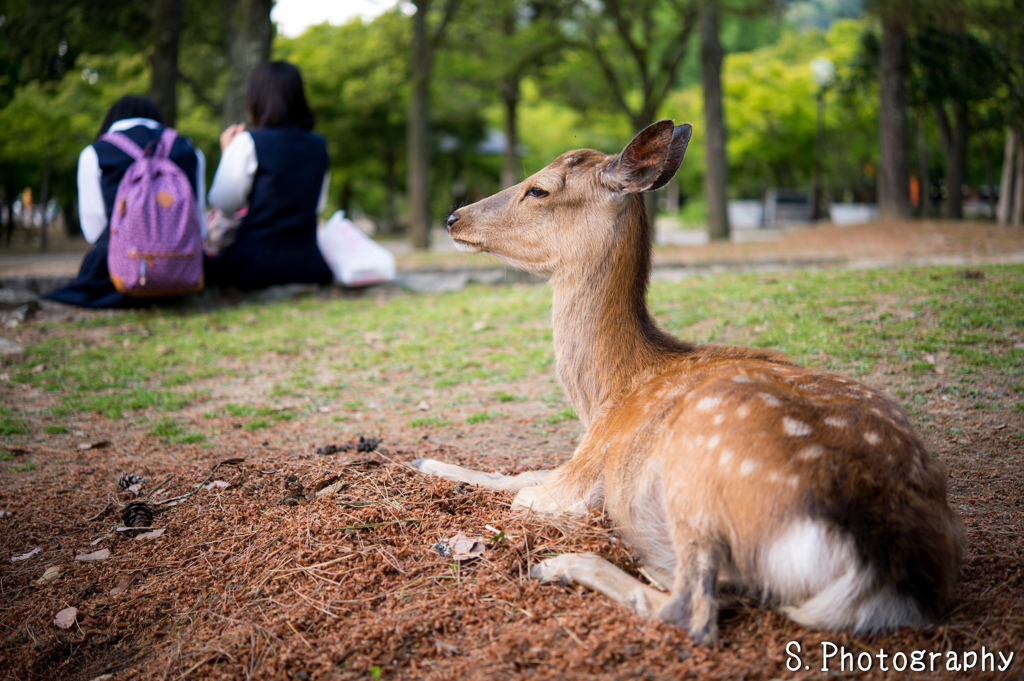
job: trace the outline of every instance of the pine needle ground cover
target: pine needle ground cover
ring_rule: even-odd
[[[884,678],[898,652],[915,678],[965,677],[1019,676],[1024,668],[1024,481],[1024,266],[985,266],[971,269],[934,267],[715,275],[653,285],[648,298],[661,325],[690,339],[778,348],[802,363],[853,376],[898,397],[930,449],[946,465],[952,502],[967,526],[969,544],[956,610],[943,625],[870,637],[804,630],[753,601],[737,600],[722,617],[722,641],[714,648],[695,647],[680,629],[641,620],[586,590],[535,583],[528,567],[544,556],[580,549],[600,553],[633,574],[643,574],[600,516],[555,522],[509,510],[510,496],[416,475],[402,463],[423,456],[506,473],[556,465],[570,456],[581,429],[553,377],[549,291],[545,286],[477,287],[446,295],[318,296],[266,305],[248,304],[211,311],[101,314],[61,323],[41,321],[6,330],[25,352],[3,357],[0,374],[0,679],[50,679],[335,678],[816,678],[854,670],[864,678]],[[472,556],[459,553],[459,532],[474,546]],[[840,656],[825,658],[831,647],[852,654],[842,670]],[[924,670],[908,667],[922,650]]]

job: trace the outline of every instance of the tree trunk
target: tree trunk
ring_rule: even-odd
[[[921,214],[923,218],[931,218],[931,196],[930,192],[931,182],[928,158],[928,145],[926,121],[924,111],[918,115],[917,135],[918,157],[919,191]]]
[[[701,76],[704,98],[706,168],[704,184],[708,215],[708,235],[711,240],[727,240],[730,236],[727,206],[728,171],[726,153],[726,130],[723,111],[721,73],[724,52],[719,39],[718,7],[716,2],[702,2],[699,11],[699,26],[701,45]]]
[[[969,120],[967,110],[967,103],[962,101],[953,101],[953,112],[956,118],[953,129],[952,148],[946,168],[946,200],[942,214],[946,218],[960,219],[964,218],[964,178],[967,172],[967,152],[969,128]]]
[[[1018,142],[1013,128],[1007,128],[1006,139],[999,192],[999,202],[997,210],[997,222],[1002,225],[1010,224],[1014,186],[1014,172],[1015,168],[1014,159],[1018,146]],[[1024,178],[1018,178],[1016,183],[1020,184]]]
[[[992,163],[989,135],[985,134],[982,138],[982,150],[983,160],[986,176],[988,212],[988,217],[995,218],[995,192],[993,166]]]
[[[151,74],[150,95],[162,113],[165,125],[173,128],[176,123],[176,87],[178,76],[178,60],[180,39],[183,26],[183,0],[155,0],[154,7],[153,34],[153,51],[151,57]]]
[[[1024,140],[1024,131],[1017,129],[1016,136],[1018,151],[1016,161],[1016,179],[1014,191],[1012,217],[1011,221],[1014,226],[1020,226],[1024,225],[1024,149],[1022,143]]]
[[[428,249],[430,244],[429,185],[429,149],[428,140],[429,84],[432,56],[427,36],[426,17],[430,0],[416,0],[415,5],[417,9],[413,19],[413,28],[411,64],[412,94],[407,126],[408,162],[407,188],[410,213],[410,242],[415,249]]]
[[[269,59],[271,43],[274,35],[274,26],[270,19],[270,13],[274,0],[228,0],[229,6],[232,10],[229,17],[230,35],[229,55],[230,59],[230,71],[223,110],[222,121],[223,127],[246,121],[248,117],[247,95],[249,78],[252,71],[257,65]]]
[[[891,219],[905,219],[911,216],[909,196],[909,175],[905,77],[907,67],[906,28],[901,19],[883,16],[880,61],[879,157],[878,196],[879,217]]]
[[[515,185],[519,180],[519,160],[517,150],[518,145],[517,124],[517,109],[519,98],[519,79],[518,74],[509,74],[502,84],[502,96],[505,112],[505,123],[507,142],[507,147],[505,151],[501,175],[501,183],[503,189]]]

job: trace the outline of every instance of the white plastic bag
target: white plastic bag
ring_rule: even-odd
[[[395,259],[392,253],[378,244],[360,230],[349,220],[345,218],[343,211],[336,211],[324,226],[317,231],[317,243],[320,251],[333,273],[335,282],[347,286],[365,286],[394,280],[396,274]]]

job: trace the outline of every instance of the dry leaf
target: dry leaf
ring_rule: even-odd
[[[77,609],[73,607],[68,607],[58,612],[54,620],[55,625],[62,629],[68,629],[75,625],[77,618]]]
[[[231,484],[227,482],[220,480],[215,480],[203,486],[205,490],[211,490],[215,488],[226,488],[231,486]]]
[[[0,509],[0,518],[4,518],[9,517],[13,514],[11,512],[5,509]]]
[[[142,486],[141,482],[131,485],[126,489],[127,492],[131,492],[132,494],[137,496],[141,492]]]
[[[450,549],[450,555],[453,560],[462,561],[473,559],[482,555],[486,548],[484,543],[477,539],[468,537],[460,532],[453,536],[448,541],[448,545]]]
[[[331,411],[331,407],[327,406],[320,406],[317,410],[321,413],[328,413]]]
[[[429,411],[430,407],[428,403],[424,401],[421,401],[420,403],[416,405],[415,409],[422,411]]]
[[[936,365],[936,359],[934,355],[930,354],[926,354],[923,359],[928,363],[932,365]]]
[[[122,574],[119,578],[116,586],[108,592],[110,596],[117,596],[127,591],[129,587],[133,584],[136,578],[135,574]]]
[[[227,465],[236,466],[244,462],[246,458],[232,458],[219,462],[218,466],[225,466]]]
[[[89,546],[94,546],[103,541],[104,537],[99,537],[91,542]]]
[[[108,681],[114,678],[114,674],[104,674],[91,679],[91,681]]]
[[[17,556],[13,556],[11,559],[12,562],[22,561],[30,558],[41,551],[41,547],[36,547],[36,548],[24,554]]]
[[[345,484],[344,481],[337,481],[324,487],[315,493],[317,497],[331,497]]]
[[[1018,342],[1014,344],[1013,348],[1018,349],[1024,349],[1024,342]]]
[[[31,368],[32,373],[41,373],[46,370],[45,369],[45,365],[43,364],[39,364]]]
[[[152,539],[158,538],[165,532],[165,528],[158,528],[142,534],[140,534],[134,537],[135,540]]]
[[[47,568],[43,575],[35,583],[39,586],[44,586],[53,582],[60,578],[62,573],[58,566],[52,566]]]
[[[103,549],[87,554],[77,555],[75,558],[76,561],[85,562],[104,560],[110,557],[110,551],[107,549]]]
[[[86,450],[103,448],[109,446],[112,442],[105,440],[92,443],[79,443],[78,448],[83,451]]]

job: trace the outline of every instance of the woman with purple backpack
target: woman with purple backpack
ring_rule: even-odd
[[[127,295],[114,286],[108,266],[108,257],[112,218],[115,214],[115,203],[121,181],[134,163],[140,150],[149,150],[169,143],[170,149],[160,149],[184,174],[195,197],[194,205],[201,234],[205,234],[205,156],[184,138],[165,128],[159,109],[150,98],[139,96],[123,96],[107,112],[95,141],[81,152],[78,165],[79,216],[83,235],[94,246],[85,257],[76,280],[44,297],[58,302],[90,308],[136,307],[151,304],[153,298]],[[144,268],[145,259],[139,259],[139,265]],[[145,270],[141,274],[145,283]]]
[[[222,156],[209,192],[209,205],[228,216],[238,216],[240,220],[232,242],[207,261],[206,276],[208,285],[246,289],[256,289],[291,283],[330,284],[334,275],[317,247],[317,216],[324,208],[329,182],[327,147],[324,138],[312,132],[315,120],[306,98],[299,69],[287,61],[260,63],[251,74],[248,90],[249,129],[243,124],[229,126],[221,136]]]

